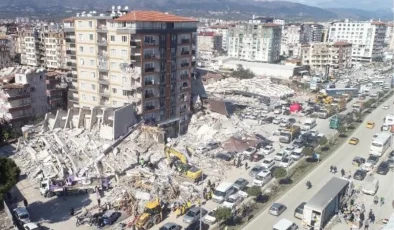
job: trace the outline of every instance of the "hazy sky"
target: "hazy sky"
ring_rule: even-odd
[[[308,5],[321,7],[324,8],[330,7],[331,8],[355,8],[369,10],[373,10],[385,8],[394,8],[394,0],[289,0],[287,1],[297,2]]]

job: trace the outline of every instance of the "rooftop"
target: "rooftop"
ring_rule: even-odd
[[[28,84],[23,84],[11,83],[13,84],[8,84],[1,86],[0,87],[2,89],[22,89],[30,85]]]
[[[281,25],[273,23],[266,23],[262,25],[265,27],[281,27]]]
[[[333,44],[335,46],[340,46],[353,45],[351,43],[344,41],[338,41]]]
[[[217,34],[214,32],[202,32],[198,33],[198,36],[214,36]]]
[[[184,17],[178,16],[171,14],[155,11],[132,11],[114,20],[114,21],[119,22],[129,21],[132,22],[199,22],[195,19]]]

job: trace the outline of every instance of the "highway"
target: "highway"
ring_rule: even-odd
[[[385,103],[391,106],[390,110],[383,110],[382,105],[368,115],[361,126],[356,130],[352,136],[360,139],[359,144],[355,146],[345,143],[335,152],[330,157],[324,161],[307,176],[276,201],[287,206],[287,210],[278,217],[268,214],[268,208],[246,225],[243,229],[261,229],[261,223],[270,228],[282,218],[286,218],[301,226],[301,220],[294,218],[294,209],[302,202],[306,202],[335,175],[329,172],[330,165],[336,165],[339,171],[343,168],[347,172],[355,173],[356,167],[352,165],[352,159],[356,156],[360,156],[366,158],[369,156],[369,149],[373,134],[380,132],[380,128],[385,115],[392,112],[394,95]],[[380,181],[380,186],[377,195],[386,197],[387,202],[391,203],[393,191],[393,172],[389,172],[387,175],[381,176],[376,174]],[[375,211],[377,218],[389,218],[391,212],[380,211],[387,206],[391,206],[391,204],[385,204],[384,206]],[[367,208],[372,207],[373,196],[362,195],[361,198],[364,201]],[[366,129],[366,121],[374,121],[377,125],[372,129]],[[311,182],[313,186],[309,191],[306,187],[307,180]],[[360,181],[355,181],[356,186],[360,184]],[[388,156],[382,156],[380,160],[384,159]],[[379,208],[373,207],[374,210]],[[389,152],[390,148],[386,153]]]

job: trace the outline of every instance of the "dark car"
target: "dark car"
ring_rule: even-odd
[[[390,152],[388,156],[390,160],[391,159],[394,158],[394,150]]]
[[[270,117],[272,116],[268,117],[267,117],[263,119],[263,121],[264,123],[269,124],[273,122],[274,118],[275,117]]]
[[[289,123],[294,124],[296,123],[296,119],[294,118],[289,118],[288,121]]]
[[[281,215],[287,208],[285,205],[278,203],[273,203],[270,208],[268,212],[272,215],[277,216]]]
[[[377,169],[377,173],[381,175],[386,175],[388,173],[389,169],[389,163],[385,161],[386,162],[381,162],[378,167]]]
[[[283,111],[283,115],[290,115],[291,114],[290,110],[287,110],[287,109]]]
[[[359,169],[354,173],[353,178],[356,180],[360,180],[360,181],[364,180],[365,176],[366,178],[367,173],[366,171]]]
[[[179,230],[183,228],[179,225],[175,223],[169,222],[163,225],[163,226],[158,229],[161,230]]]
[[[361,157],[356,156],[356,157],[353,158],[352,163],[354,165],[358,167],[365,163],[365,159]]]
[[[255,177],[256,175],[262,171],[263,171],[264,167],[257,165],[255,166],[250,170],[249,174],[251,177]]]
[[[207,230],[209,229],[209,225],[203,222],[203,221],[198,220],[196,221],[195,221],[185,228],[185,230]],[[200,227],[201,225],[201,229]]]
[[[103,223],[106,225],[111,225],[115,223],[117,219],[121,216],[121,213],[119,212],[117,212],[113,210],[109,210],[105,212],[102,217]]]
[[[249,181],[243,178],[238,178],[234,183],[233,187],[238,188],[236,189],[241,190],[248,185],[249,182],[247,182]]]
[[[293,146],[295,146],[297,148],[301,148],[305,146],[305,143],[303,139],[299,138],[297,139],[293,142]]]
[[[390,158],[392,159],[388,159],[387,162],[389,164],[389,168],[392,169],[394,169],[394,158]]]
[[[306,202],[302,202],[295,210],[294,215],[294,217],[302,220],[303,218],[303,213],[304,207],[306,204]]]
[[[232,158],[232,157],[226,154],[221,153],[217,153],[219,154],[216,154],[215,158],[226,161],[230,161]]]
[[[378,163],[379,159],[379,157],[374,155],[370,155],[367,160],[367,163],[372,163],[370,164],[376,165]]]

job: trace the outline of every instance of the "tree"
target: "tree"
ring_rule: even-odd
[[[238,64],[237,67],[237,69],[232,72],[231,76],[236,78],[243,79],[250,79],[255,77],[255,75],[250,69],[246,69],[240,64]]]
[[[252,196],[256,197],[260,195],[261,195],[262,191],[261,192],[261,187],[259,186],[251,186],[253,187],[249,187],[247,190],[247,194],[250,196]]]
[[[325,146],[328,142],[327,138],[324,136],[322,136],[319,140],[319,144],[321,147]]]
[[[2,202],[5,194],[18,182],[19,174],[20,176],[20,170],[19,168],[12,159],[6,158],[0,158],[0,202]]]
[[[3,132],[3,137],[4,141],[7,141],[9,139],[10,135],[10,133],[6,131]]]
[[[218,207],[216,212],[215,215],[216,219],[218,219],[220,221],[226,221],[231,218],[232,214],[232,210],[230,208],[226,207]]]
[[[277,179],[280,179],[286,177],[287,173],[286,169],[282,167],[279,167],[275,168],[273,172],[273,176]]]
[[[338,133],[339,131],[340,136],[342,136],[346,133],[347,129],[344,125],[340,125],[337,129]]]
[[[312,147],[308,146],[306,147],[304,147],[302,151],[304,155],[309,156],[310,156],[314,153],[314,149]]]
[[[359,122],[363,121],[362,120],[362,113],[360,112],[354,112],[354,116],[356,121]]]

